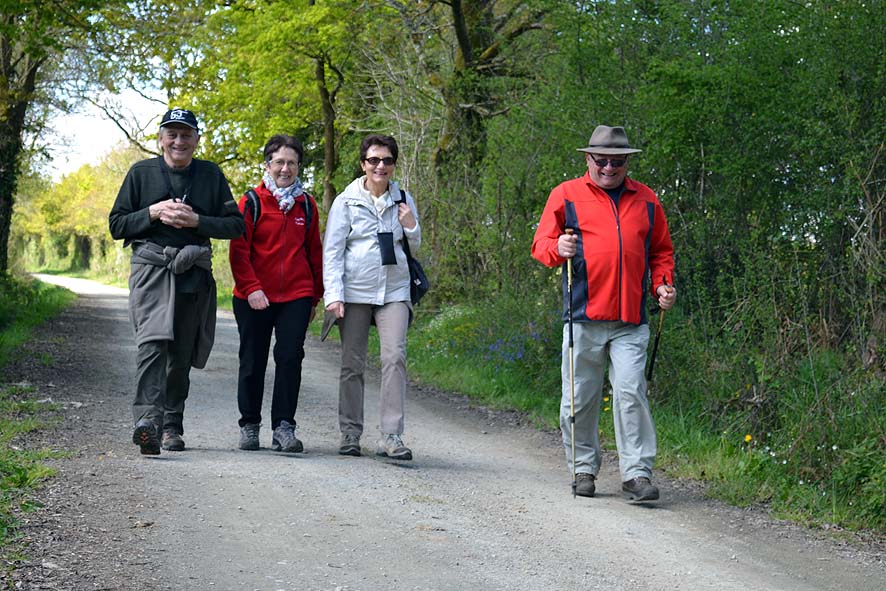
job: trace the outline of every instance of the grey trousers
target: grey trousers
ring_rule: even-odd
[[[599,429],[604,373],[608,366],[610,383],[612,387],[612,400],[603,403],[604,412],[612,411],[622,482],[640,476],[651,477],[657,447],[655,429],[646,395],[647,385],[644,374],[649,336],[649,325],[634,325],[621,322],[593,322],[573,324],[573,340],[575,415],[575,472],[597,474],[601,464]],[[560,419],[563,442],[567,458],[567,466],[572,472],[570,408],[570,389],[568,324],[564,324],[563,338],[562,391]]]
[[[405,302],[392,302],[381,306],[346,303],[344,316],[339,322],[342,350],[339,399],[339,423],[342,434],[362,435],[364,424],[364,375],[370,326],[373,318],[379,334],[382,371],[379,407],[379,426],[382,433],[403,434],[406,384],[406,339],[410,310]]]
[[[194,293],[177,293],[174,317],[174,340],[149,341],[141,344],[137,352],[137,384],[135,400],[133,404],[133,416],[136,423],[143,418],[151,420],[159,431],[168,430],[183,434],[183,414],[190,384],[189,375],[194,347],[200,325],[198,310],[198,295]]]

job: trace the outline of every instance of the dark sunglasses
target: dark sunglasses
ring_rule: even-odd
[[[387,166],[391,166],[395,164],[396,160],[392,157],[386,157],[382,158],[376,157],[370,157],[363,160],[373,166],[377,166],[379,163],[383,163]]]
[[[591,158],[594,162],[596,166],[600,168],[604,168],[608,165],[610,165],[614,168],[619,168],[625,165],[628,159],[594,159],[592,155]]]

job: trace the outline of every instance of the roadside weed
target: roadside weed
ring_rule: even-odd
[[[11,559],[19,555],[20,549],[14,544],[18,514],[35,509],[38,505],[33,499],[33,491],[56,472],[42,463],[46,459],[59,456],[58,452],[47,449],[34,449],[24,444],[27,434],[47,427],[54,421],[57,408],[54,404],[34,399],[34,390],[26,385],[0,385],[0,557]],[[30,280],[5,276],[0,279],[0,371],[14,355],[20,354],[20,345],[30,337],[31,329],[63,309],[75,297],[71,292]],[[47,353],[38,353],[37,359],[44,365],[54,363],[54,358]]]
[[[56,452],[46,449],[28,450],[14,443],[22,436],[47,426],[47,421],[42,417],[47,410],[54,410],[54,406],[37,403],[24,397],[33,393],[30,389],[17,386],[0,389],[0,548],[4,548],[14,539],[15,529],[17,522],[16,513],[32,510],[36,506],[30,495],[30,491],[55,474],[54,470],[40,463],[46,459],[59,456]]]

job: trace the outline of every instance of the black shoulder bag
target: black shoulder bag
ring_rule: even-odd
[[[409,244],[404,231],[404,236],[402,242],[404,252],[406,256],[410,277],[410,292],[411,302],[416,306],[430,288],[430,284],[420,262],[411,255]],[[396,203],[406,203],[405,191],[400,188],[401,199]]]

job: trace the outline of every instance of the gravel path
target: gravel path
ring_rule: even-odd
[[[39,494],[44,508],[23,516],[28,555],[1,582],[14,589],[199,590],[549,590],[865,590],[886,588],[886,557],[883,540],[809,530],[769,519],[762,510],[739,510],[702,498],[699,485],[657,477],[663,500],[649,505],[629,505],[621,499],[615,460],[605,462],[595,499],[572,498],[558,435],[524,425],[518,415],[474,408],[462,397],[412,387],[408,395],[405,439],[417,459],[401,463],[373,456],[377,416],[377,374],[368,378],[363,458],[337,455],[337,345],[310,340],[306,347],[305,372],[297,419],[307,453],[289,456],[270,451],[270,429],[263,428],[260,452],[237,451],[236,400],[237,332],[232,315],[220,312],[216,345],[206,370],[192,372],[192,386],[185,417],[187,451],[144,459],[132,443],[130,410],[135,351],[123,292],[80,280],[68,286],[82,294],[77,304],[42,329],[1,381],[32,384],[39,398],[62,405],[59,425],[19,443],[71,451],[70,456],[51,462],[60,472]],[[265,412],[268,416],[272,374],[269,370]]]

